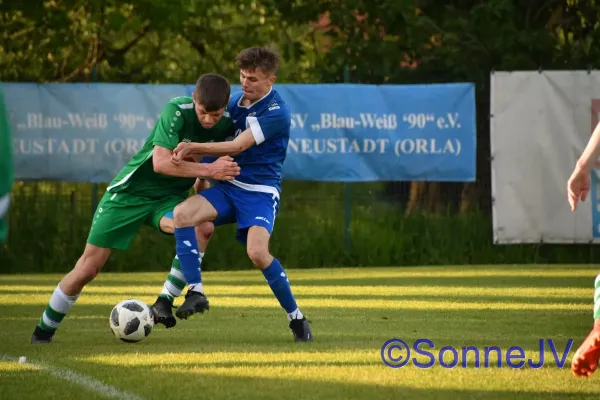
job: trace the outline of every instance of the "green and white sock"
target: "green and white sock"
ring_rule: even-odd
[[[177,255],[173,260],[169,276],[165,282],[161,293],[159,297],[165,298],[172,303],[176,297],[180,296],[186,285],[186,282],[181,269],[181,265]],[[199,260],[201,264],[204,253],[199,253]]]
[[[595,288],[594,297],[594,320],[599,320],[600,318],[600,276],[599,274],[595,280],[594,286]]]
[[[51,297],[51,298],[38,324],[41,329],[48,332],[54,332],[60,325],[66,315],[79,297],[79,294],[74,296],[68,296],[57,286]]]

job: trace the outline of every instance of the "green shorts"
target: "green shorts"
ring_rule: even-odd
[[[88,238],[87,243],[103,248],[127,250],[132,240],[142,225],[147,225],[160,231],[160,219],[187,198],[176,196],[160,199],[153,199],[123,192],[118,193],[106,192],[100,201],[93,219]]]

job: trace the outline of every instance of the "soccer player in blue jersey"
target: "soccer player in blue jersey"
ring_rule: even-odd
[[[296,304],[287,276],[279,261],[269,253],[269,242],[279,207],[283,165],[286,155],[290,133],[291,117],[289,107],[273,87],[279,60],[277,54],[268,49],[255,47],[242,50],[236,58],[240,72],[241,92],[232,94],[228,107],[234,126],[235,136],[232,141],[220,143],[182,143],[174,150],[172,161],[177,163],[190,154],[200,154],[206,156],[232,155],[241,169],[240,175],[230,182],[216,182],[213,186],[186,200],[174,209],[176,249],[184,277],[189,286],[184,302],[175,312],[179,318],[186,319],[195,313],[208,309],[209,303],[204,294],[201,281],[199,254],[194,226],[214,220],[215,226],[237,222],[237,239],[246,245],[249,258],[260,269],[287,316],[295,341],[312,341],[313,337],[309,323]]]

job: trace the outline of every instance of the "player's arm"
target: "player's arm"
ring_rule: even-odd
[[[176,105],[169,103],[164,108],[155,128],[152,141],[154,147],[152,156],[153,160],[153,167],[155,172],[167,175],[181,177],[208,177],[220,180],[233,180],[239,173],[239,168],[235,162],[231,159],[222,158],[212,163],[199,163],[187,161],[183,161],[180,165],[175,165],[171,163],[172,151],[178,145],[184,125],[184,120],[179,109]]]
[[[600,155],[600,124],[599,122],[588,142],[584,151],[577,162],[577,168],[588,171],[598,165],[597,159]]]
[[[174,150],[173,162],[176,163],[180,162],[189,154],[195,153],[199,154],[216,156],[223,155],[235,155],[240,153],[254,145],[259,145],[269,138],[289,132],[290,126],[290,116],[288,112],[278,109],[259,117],[247,117],[248,124],[249,128],[236,137],[233,141],[217,143],[180,143]]]
[[[567,182],[567,198],[572,211],[576,210],[579,201],[585,201],[589,193],[591,186],[591,178],[590,173],[592,168],[596,168],[600,166],[597,159],[600,153],[600,122],[594,130],[582,154],[579,158],[573,171]]]
[[[185,177],[189,178],[202,177],[220,179],[215,177],[215,174],[226,174],[225,180],[231,180],[239,174],[239,168],[235,162],[231,159],[222,158],[212,163],[199,163],[191,161],[183,161],[177,165],[171,163],[172,151],[166,148],[159,146],[155,146],[153,154],[153,165],[154,171],[161,174],[179,177]]]
[[[235,138],[234,140],[226,142],[206,143],[180,143],[174,151],[174,160],[181,162],[183,157],[187,157],[193,154],[200,154],[204,156],[213,156],[236,155],[256,144],[255,138],[252,133],[251,129],[247,129]]]

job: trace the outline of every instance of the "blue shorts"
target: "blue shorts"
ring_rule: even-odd
[[[237,222],[237,227],[236,238],[245,245],[247,241],[247,234],[250,227],[255,226],[261,226],[267,229],[270,234],[273,232],[274,224],[279,208],[279,194],[275,188],[255,185],[247,185],[247,189],[242,188],[228,182],[218,182],[209,188],[202,191],[199,195],[207,199],[217,211],[218,215],[214,222],[216,226],[234,223]]]

